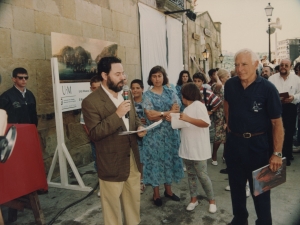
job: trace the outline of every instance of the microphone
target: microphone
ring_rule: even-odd
[[[129,90],[130,90],[128,86],[126,85],[124,85],[123,88],[123,96],[124,100],[129,100],[128,94],[129,96]],[[125,115],[125,118],[129,118],[129,113],[128,111]]]

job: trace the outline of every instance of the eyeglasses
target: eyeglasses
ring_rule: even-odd
[[[22,79],[28,80],[29,77],[27,76],[18,76],[16,77],[20,80],[24,80]]]

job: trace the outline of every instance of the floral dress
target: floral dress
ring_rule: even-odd
[[[225,119],[224,108],[222,103],[219,108],[215,111],[214,116],[215,131],[215,135],[214,142],[217,142],[226,143],[226,131],[224,128],[225,123],[226,125]],[[218,92],[216,89],[216,85],[214,84],[213,83],[212,88],[213,92],[224,102],[224,85]]]
[[[147,131],[147,135],[143,139],[144,162],[143,173],[143,179],[145,184],[151,184],[154,188],[162,184],[170,184],[174,181],[179,182],[184,176],[182,159],[179,157],[178,153],[180,142],[179,131],[172,129],[170,122],[164,120],[161,124],[154,128]],[[169,111],[174,103],[181,105],[181,103],[176,94],[173,90],[164,87],[161,95],[155,93],[150,90],[145,92],[143,95],[143,108],[147,110],[165,111]],[[151,121],[146,118],[147,127],[155,121]]]

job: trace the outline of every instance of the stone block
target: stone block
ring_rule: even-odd
[[[126,64],[130,65],[131,64],[140,64],[139,49],[131,48],[127,48],[126,46]]]
[[[82,31],[81,26],[82,26],[81,22],[65,18],[61,17],[60,16],[61,30],[62,32],[66,34],[76,35],[78,36],[82,36]]]
[[[118,45],[118,55],[117,53],[118,59],[119,57],[122,61],[122,63],[125,62],[126,58],[126,53],[125,55],[126,50],[127,49],[123,46]]]
[[[135,66],[135,75],[136,73],[135,79],[142,79],[142,73],[140,64],[136,65]]]
[[[79,123],[78,122],[76,123],[70,123],[65,126],[67,126],[67,130],[68,138],[70,141],[70,146],[72,149],[85,144],[89,143],[90,141],[88,137],[88,136],[84,130],[83,125]]]
[[[44,35],[45,51],[45,55],[46,59],[51,60],[52,54],[51,38],[51,36],[45,35]]]
[[[36,0],[23,0],[23,7],[26,8],[30,9],[34,9],[34,1]]]
[[[76,11],[75,0],[62,0],[61,3],[62,1],[62,5],[61,14],[62,16],[70,19],[74,19],[75,21],[76,15]]]
[[[112,15],[112,21],[113,29],[119,31],[128,32],[128,24],[129,16],[126,15],[121,13],[115,12],[113,10]]]
[[[128,17],[128,33],[130,33],[135,35],[139,35],[139,28],[138,17],[136,16],[130,16],[132,17]]]
[[[136,17],[137,15],[137,9],[138,11],[137,3],[136,1],[128,0],[123,0],[123,13],[129,16]]]
[[[53,97],[52,75],[51,68],[51,62],[48,60],[37,60],[36,63],[36,72],[37,86],[37,90],[38,96],[37,94],[38,101],[36,101],[40,104],[52,103],[54,102]],[[49,113],[51,112],[46,112]]]
[[[4,58],[12,57],[11,40],[10,29],[8,29],[0,28],[0,58]]]
[[[3,28],[13,28],[13,19],[12,6],[8,4],[2,3],[0,1],[0,27]]]
[[[26,32],[22,31],[17,31],[15,30],[11,32],[13,58],[37,59],[45,59],[44,40],[44,36],[40,34]]]
[[[135,71],[136,73],[135,69],[135,65],[129,65],[125,64],[124,67],[125,74],[127,75],[128,83],[130,86],[130,82],[134,79],[135,79],[135,74],[136,76]]]
[[[102,26],[108,28],[112,28],[112,14],[111,10],[104,8],[100,9],[102,10]]]
[[[53,113],[43,114],[38,113],[38,130],[45,130],[56,126],[55,117],[54,111]]]
[[[120,46],[122,46],[134,48],[135,46],[135,35],[123,32],[119,32],[120,36],[120,40],[119,42]]]
[[[34,14],[34,10],[30,9],[23,8],[15,6],[13,8],[14,27],[14,29],[19,30],[21,30],[31,32],[35,32]]]
[[[49,103],[38,103],[37,108],[37,113],[38,115],[47,114],[53,113],[55,111],[54,107],[54,103],[53,101]],[[53,96],[53,91],[52,93],[48,93],[48,94]]]
[[[87,144],[74,148],[70,149],[69,151],[75,164],[77,167],[80,166],[85,165],[91,162],[92,162],[91,149],[90,145],[88,144]]]
[[[71,111],[63,112],[63,120],[64,124],[68,125],[70,123],[79,123],[80,119],[80,112],[78,113],[77,114],[78,110],[75,110]]]
[[[34,3],[34,8],[36,11],[45,12],[55,15],[60,15],[61,7],[62,9],[62,4],[61,0],[35,0]]]
[[[35,22],[36,32],[39,33],[49,35],[52,33],[50,32],[58,32],[58,34],[61,30],[60,25],[60,17],[58,16],[43,12],[40,12],[36,11],[35,14]]]
[[[102,24],[101,7],[97,5],[84,1],[80,0],[75,0],[76,10],[76,19],[79,21],[81,21],[96,25],[101,26]]]
[[[104,28],[105,37],[104,35],[105,40],[119,44],[119,33],[118,31],[107,28]]]
[[[123,10],[124,6],[123,5],[123,1],[121,0],[109,0],[110,5],[110,9],[116,12],[123,13]]]
[[[104,29],[105,28],[101,27],[91,24],[82,22],[84,23],[82,23],[83,35],[85,37],[97,39],[103,40],[104,38]]]
[[[43,158],[45,159],[51,157],[53,157],[57,146],[57,138],[56,129],[55,127],[51,127],[51,128],[40,130],[39,128],[39,133],[42,147],[43,151]],[[51,163],[50,164],[51,166]]]
[[[103,8],[109,9],[110,7],[110,5],[109,0],[101,0],[99,1],[99,5],[102,9]]]

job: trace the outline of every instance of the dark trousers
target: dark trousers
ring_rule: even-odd
[[[292,157],[293,139],[294,134],[295,132],[295,128],[297,113],[297,107],[295,104],[289,103],[287,104],[282,104],[282,116],[284,131],[285,132],[284,137],[283,149],[282,150],[283,156],[289,159]]]
[[[267,133],[247,139],[241,137],[237,137],[230,133],[229,133],[226,144],[227,144],[226,157],[227,168],[231,193],[232,206],[234,218],[231,222],[234,225],[243,225],[246,221],[248,217],[248,212],[246,206],[246,193],[245,189],[247,180],[248,180],[257,216],[256,225],[272,225],[270,195],[270,190],[264,193],[255,197],[253,194],[253,184],[252,171],[268,164],[269,156],[269,147]]]

